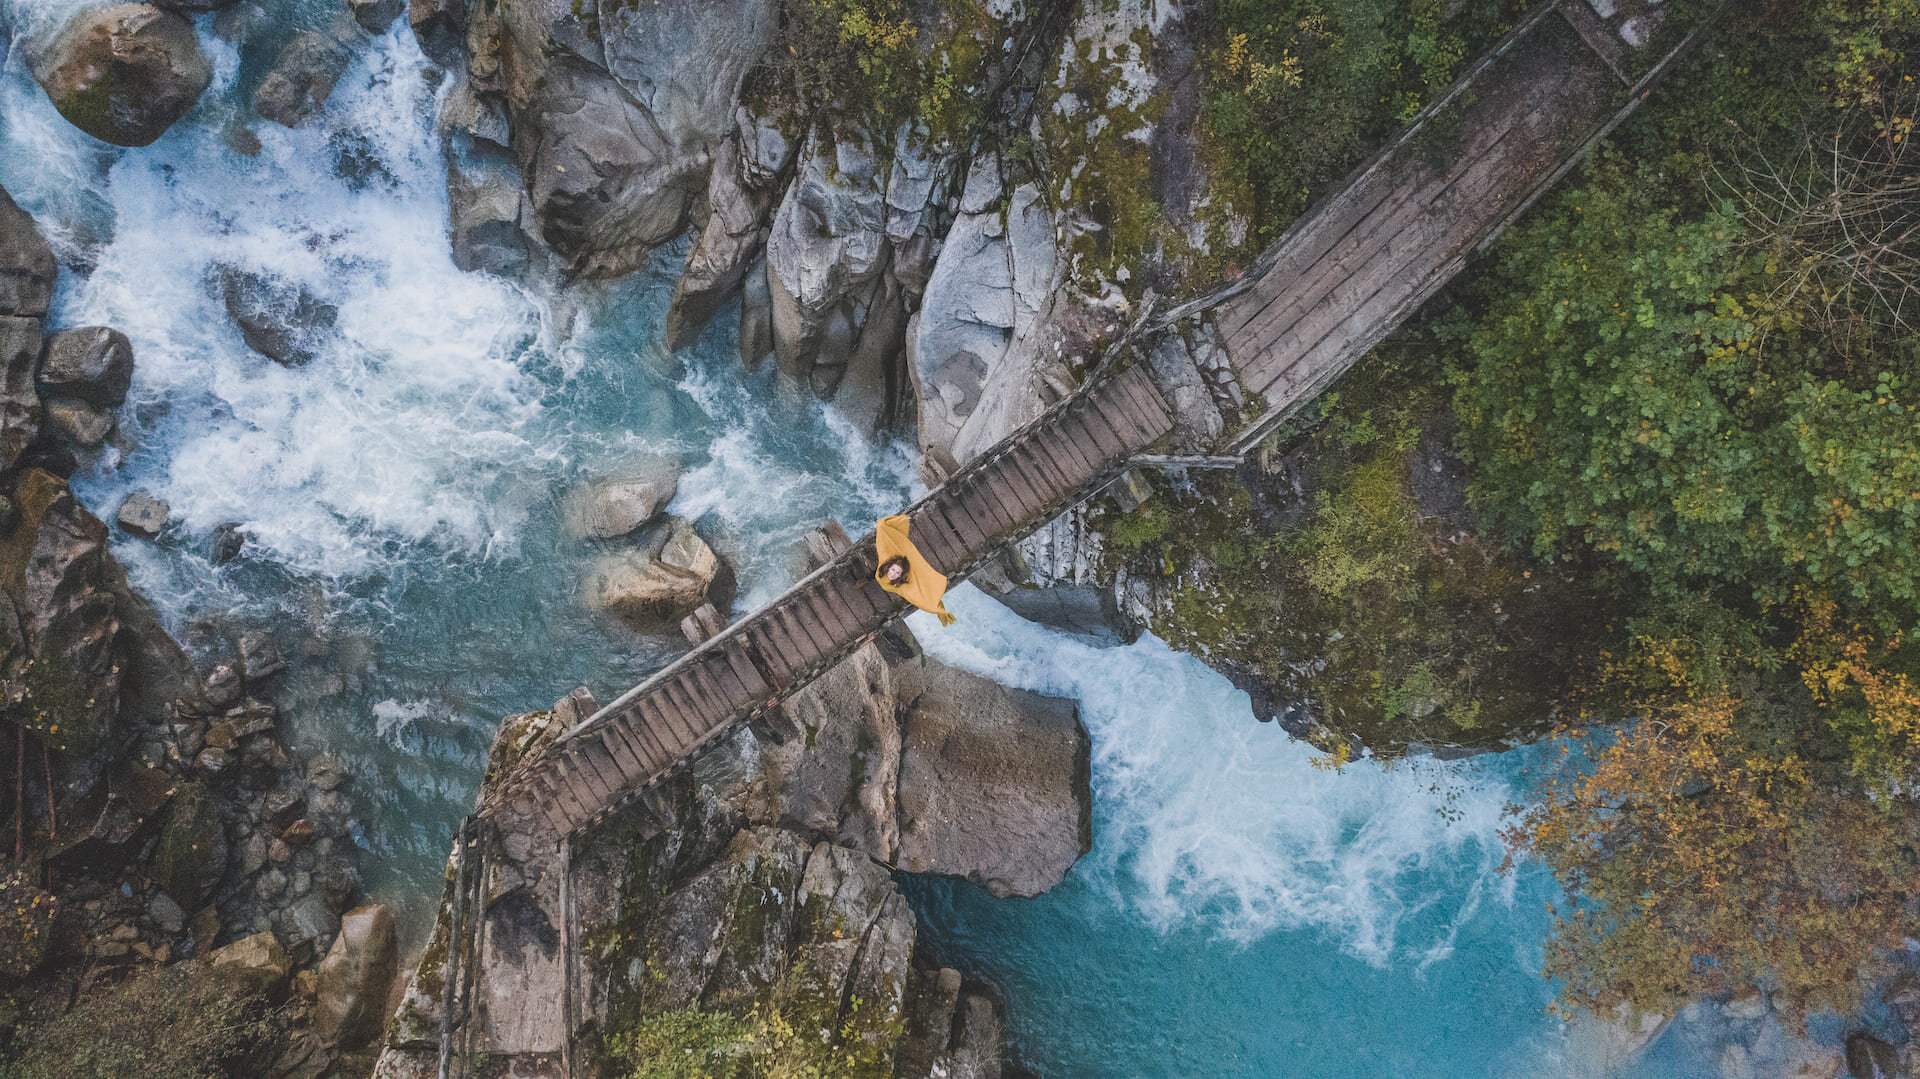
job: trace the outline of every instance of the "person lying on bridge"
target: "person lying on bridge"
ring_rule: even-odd
[[[875,540],[878,559],[876,579],[883,589],[900,596],[915,606],[936,615],[942,625],[949,625],[956,619],[943,605],[942,599],[947,586],[947,578],[935,570],[908,538],[909,520],[904,514],[882,518],[876,525]]]

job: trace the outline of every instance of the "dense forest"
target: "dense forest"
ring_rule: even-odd
[[[1309,504],[1254,533],[1237,524],[1268,501],[1236,480],[1205,480],[1109,526],[1121,556],[1207,572],[1156,629],[1174,641],[1249,668],[1313,701],[1314,734],[1335,766],[1361,750],[1390,755],[1412,745],[1493,748],[1550,735],[1556,758],[1509,834],[1515,851],[1545,859],[1572,897],[1558,912],[1547,964],[1568,1009],[1669,1008],[1694,996],[1766,987],[1797,1010],[1854,1008],[1883,950],[1914,934],[1920,669],[1906,640],[1920,628],[1920,395],[1920,161],[1909,148],[1920,94],[1910,62],[1920,44],[1920,7],[1908,0],[1733,5],[1651,101],[1461,279],[1263,453],[1309,474]],[[1381,12],[1267,0],[1225,2],[1207,122],[1257,200],[1262,234],[1271,236],[1345,165],[1368,133],[1402,120],[1511,9],[1444,18],[1430,5]],[[1466,465],[1466,506],[1426,505],[1408,467],[1450,442]],[[1291,138],[1269,140],[1275,113]]]

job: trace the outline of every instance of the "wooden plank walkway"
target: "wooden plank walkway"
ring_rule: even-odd
[[[1236,436],[1230,448],[1243,453],[1291,411],[1319,394],[1462,269],[1466,261],[1634,105],[1654,76],[1692,40],[1683,40],[1640,83],[1628,84],[1620,70],[1618,28],[1599,19],[1585,0],[1564,0],[1537,9],[1406,132],[1353,175],[1343,189],[1296,222],[1250,269],[1251,286],[1234,285],[1212,315],[1242,389],[1259,393],[1266,404],[1261,421]]]
[[[772,602],[730,626],[587,719],[518,770],[498,798],[521,814],[538,813],[559,836],[570,836],[641,799],[661,781],[853,651],[910,608],[876,584],[873,536],[869,534]],[[1173,429],[1173,414],[1143,364],[1095,381],[969,464],[907,511],[913,540],[933,565],[956,583],[1003,545],[1018,539],[1115,477],[1130,458]]]

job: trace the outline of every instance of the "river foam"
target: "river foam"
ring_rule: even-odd
[[[1495,873],[1504,851],[1498,834],[1513,791],[1502,777],[1476,767],[1416,758],[1387,767],[1364,760],[1338,770],[1318,765],[1315,752],[1272,726],[1254,722],[1246,696],[1197,661],[1148,636],[1127,649],[1101,649],[1027,623],[969,587],[952,598],[961,621],[948,629],[916,616],[914,627],[935,657],[1009,684],[1078,700],[1094,741],[1097,847],[1074,871],[1161,931],[1197,924],[1242,945],[1276,931],[1315,927],[1333,936],[1348,953],[1376,965],[1403,958],[1429,962],[1448,953],[1456,927],[1446,918],[1439,932],[1408,928],[1415,916],[1454,901],[1459,918],[1471,918],[1484,894],[1509,899],[1512,882]]]

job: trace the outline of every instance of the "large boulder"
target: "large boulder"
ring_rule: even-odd
[[[63,117],[91,136],[116,145],[138,147],[152,143],[193,106],[212,81],[212,66],[201,48],[193,24],[181,15],[142,2],[79,11],[52,38],[29,47],[27,61],[37,81]]]
[[[615,475],[585,485],[570,494],[562,508],[568,531],[577,539],[607,540],[629,535],[652,520],[675,496],[678,490],[679,462],[677,458],[663,455],[649,455],[630,462]]]
[[[674,517],[658,528],[645,544],[598,558],[590,571],[589,594],[591,605],[616,615],[637,629],[665,632],[709,599],[710,592],[722,581],[725,566],[685,519]]]
[[[174,797],[152,866],[153,877],[163,890],[186,908],[196,909],[208,899],[225,874],[229,852],[225,832],[216,810],[213,795],[198,781],[182,785]]]
[[[240,330],[245,343],[256,352],[285,366],[299,366],[311,361],[338,320],[338,308],[319,299],[304,288],[261,274],[224,266],[217,273],[217,283],[227,311]]]
[[[349,10],[355,22],[370,34],[383,34],[408,8],[407,0],[347,0]]]
[[[314,1030],[323,1041],[340,1049],[358,1048],[379,1033],[387,999],[399,970],[394,916],[387,907],[375,904],[357,908],[343,915],[339,934],[318,969],[317,997],[313,1016]]]
[[[747,819],[820,835],[902,870],[966,877],[1000,895],[1036,896],[1052,888],[1091,845],[1090,738],[1072,701],[1012,689],[925,657],[904,627],[895,626],[830,669],[784,702],[784,715],[794,734],[779,744],[751,743],[752,778],[728,795],[729,803]],[[716,755],[716,770],[729,767]]]
[[[38,389],[47,396],[73,398],[111,409],[124,403],[131,383],[134,362],[130,342],[123,333],[108,327],[83,327],[57,331],[48,337],[38,373]]]
[[[61,442],[80,450],[92,450],[101,447],[113,431],[114,419],[109,413],[90,402],[66,398],[52,398],[44,402],[45,426]]]
[[[51,249],[30,215],[18,207],[4,189],[0,187],[0,316],[39,318],[48,312],[55,279],[55,263]]]
[[[783,372],[808,384],[822,397],[830,397],[838,382],[833,366],[844,365],[853,348],[859,320],[854,308],[882,269],[888,249],[885,232],[887,165],[884,149],[870,133],[856,139],[816,130],[806,144],[794,179],[774,217],[766,245],[767,279],[771,291],[775,356]],[[829,368],[816,374],[815,365]]]
[[[351,53],[346,42],[336,35],[321,31],[307,31],[298,35],[282,49],[274,65],[255,90],[253,99],[255,112],[263,118],[290,128],[299,126],[324,104],[351,60]]]
[[[741,78],[772,42],[779,16],[773,0],[683,0],[612,6],[588,14],[565,2],[501,5],[468,13],[440,0],[413,0],[412,19],[424,46],[443,64],[459,58],[459,42],[487,40],[499,46],[466,59],[467,73],[480,91],[503,98],[511,118],[512,134],[540,237],[579,272],[621,274],[638,266],[654,248],[681,233],[704,193],[713,148],[728,133]],[[464,26],[468,16],[487,25]]]
[[[529,251],[523,210],[525,201],[519,169],[506,152],[474,139],[449,139],[448,156],[449,234],[453,261],[459,269],[515,278],[528,267]]]
[[[169,524],[171,512],[170,506],[166,501],[156,498],[144,489],[136,489],[123,500],[116,514],[117,523],[127,534],[149,539],[156,537]]]
[[[923,451],[961,465],[1037,415],[1044,406],[1043,372],[1056,358],[1048,321],[1060,283],[1061,263],[1055,248],[1053,216],[1035,185],[1021,185],[1006,198],[1000,161],[990,155],[976,161],[966,184],[960,214],[949,231],[907,338],[908,362],[918,400],[918,434]]]
[[[962,875],[999,896],[1034,896],[1050,890],[1091,846],[1090,739],[1073,701],[1004,687],[992,681],[928,659],[924,690],[905,715],[898,779],[899,851],[896,865],[910,872]]]
[[[34,372],[38,365],[42,342],[41,321],[36,318],[0,316],[0,468],[12,467],[38,433],[43,411],[34,383]]]

